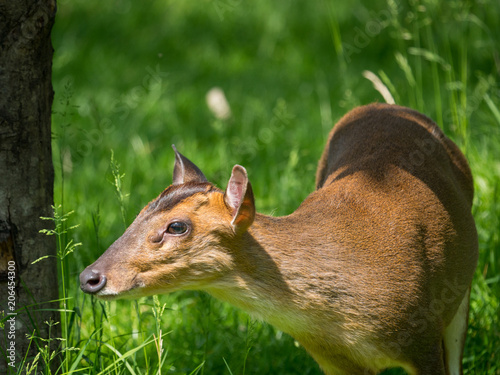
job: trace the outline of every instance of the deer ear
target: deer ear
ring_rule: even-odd
[[[173,185],[177,185],[189,182],[201,182],[199,183],[207,182],[207,179],[198,167],[188,159],[178,152],[175,146],[176,145],[172,145],[176,156],[173,174]]]
[[[248,179],[247,173],[244,167],[236,165],[234,167],[224,195],[224,200],[228,208],[231,210],[233,219],[232,219],[231,223],[237,232],[247,230],[253,222],[255,217],[255,206],[253,193],[251,185]]]

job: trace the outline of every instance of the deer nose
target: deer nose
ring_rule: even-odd
[[[106,282],[106,277],[98,272],[91,269],[85,269],[80,275],[80,286],[82,290],[86,293],[94,294],[98,292],[105,286]]]

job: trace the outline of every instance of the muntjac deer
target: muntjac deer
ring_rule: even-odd
[[[128,298],[190,289],[203,290],[215,297],[234,305],[290,334],[306,348],[326,374],[374,374],[388,367],[402,367],[410,374],[462,374],[461,362],[468,321],[469,293],[478,255],[477,233],[471,211],[473,188],[471,172],[464,156],[431,120],[416,111],[393,105],[374,104],[354,109],[339,121],[331,132],[317,171],[315,191],[288,217],[271,217],[256,213],[252,189],[245,168],[235,165],[225,192],[209,183],[199,168],[177,151],[172,184],[142,210],[124,234],[94,263],[80,274],[81,289],[102,299]]]

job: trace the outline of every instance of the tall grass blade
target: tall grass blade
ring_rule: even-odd
[[[499,126],[500,124],[500,112],[498,108],[493,102],[491,98],[488,94],[489,93],[485,93],[483,97],[487,105],[494,117]]]
[[[99,330],[94,330],[91,334],[83,347],[81,348],[73,362],[68,372],[69,373],[71,373],[76,372],[77,368],[80,363],[87,348],[93,337],[98,331]]]

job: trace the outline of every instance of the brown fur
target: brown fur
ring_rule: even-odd
[[[471,172],[463,155],[430,119],[410,109],[381,104],[356,108],[342,118],[332,131],[318,167],[316,178],[317,189],[290,216],[275,218],[255,213],[251,187],[244,168],[236,166],[225,193],[210,187],[197,167],[178,153],[174,178],[176,184],[145,208],[124,234],[92,265],[81,274],[82,290],[104,298],[134,297],[183,289],[200,289],[247,311],[295,337],[309,352],[327,374],[374,374],[387,367],[400,366],[411,374],[445,374],[452,371],[443,350],[445,331],[452,321],[460,321],[462,315],[456,315],[459,305],[468,306],[468,294],[477,260],[477,237],[471,210],[473,191]],[[180,220],[189,224],[188,233],[173,236],[166,232],[169,223]]]

